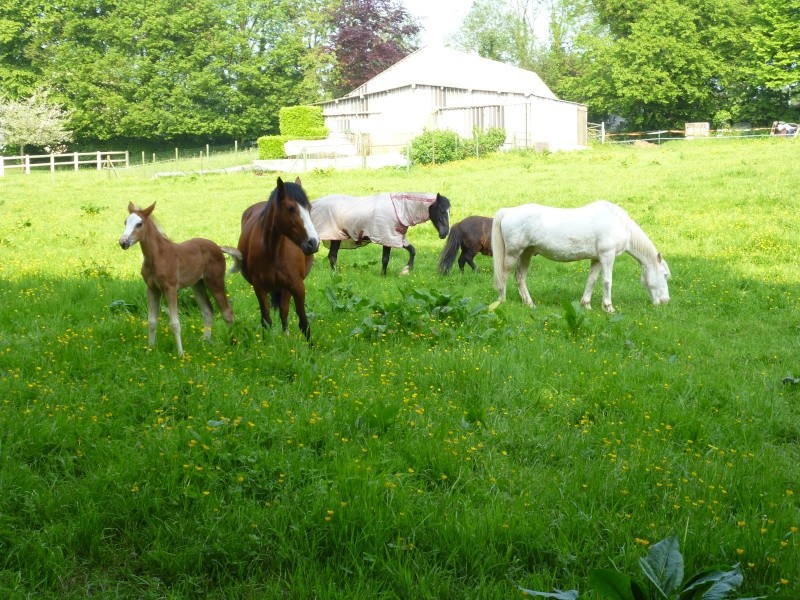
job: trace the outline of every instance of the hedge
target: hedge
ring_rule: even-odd
[[[281,135],[290,137],[292,139],[324,139],[328,136],[329,130],[324,124],[324,119],[321,106],[294,106],[294,107],[282,107],[279,112],[279,124]]]
[[[260,160],[273,159],[281,159],[286,157],[284,145],[290,138],[288,136],[278,135],[271,135],[269,136],[263,136],[257,139],[258,149],[258,155]]]

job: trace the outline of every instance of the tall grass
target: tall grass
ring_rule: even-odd
[[[800,589],[800,388],[782,379],[800,376],[798,324],[800,222],[795,175],[800,146],[789,139],[675,143],[647,149],[601,147],[574,154],[515,153],[433,168],[303,174],[302,183],[312,198],[333,192],[438,191],[452,199],[453,221],[528,201],[574,207],[601,197],[621,204],[650,236],[673,270],[670,305],[650,306],[634,260],[622,256],[615,265],[613,298],[618,314],[567,311],[582,292],[588,266],[533,259],[528,283],[538,308],[526,309],[511,284],[508,301],[491,314],[485,307],[495,299],[489,258],[478,257],[479,273],[440,277],[435,268],[442,243],[427,223],[409,231],[418,252],[414,273],[398,278],[407,253],[393,250],[388,277],[380,277],[380,249],[373,246],[339,254],[339,273],[331,273],[322,251],[307,282],[314,347],[306,346],[292,314],[288,336],[275,329],[262,338],[253,291],[238,275],[227,280],[237,321],[229,333],[217,316],[211,344],[201,343],[202,316],[187,296],[181,304],[186,356],[178,359],[164,314],[156,347],[147,348],[146,308],[138,248],[123,252],[117,244],[129,202],[158,205],[154,214],[173,240],[202,236],[235,246],[241,212],[274,188],[274,176],[245,173],[153,179],[144,167],[115,173],[60,173],[0,178],[0,588],[4,597],[506,598],[526,589],[584,589],[588,570],[597,567],[634,572],[648,545],[675,533],[690,572],[716,563],[742,563],[745,595],[772,594],[795,599]]]

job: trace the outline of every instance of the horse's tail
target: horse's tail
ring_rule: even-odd
[[[243,260],[243,256],[241,252],[236,248],[231,247],[227,246],[220,246],[223,253],[227,254],[233,258],[233,263],[228,272],[232,274],[242,271]]]
[[[459,249],[461,245],[462,237],[461,227],[457,225],[450,229],[446,244],[441,254],[438,266],[439,272],[444,275],[448,274],[452,267]]]
[[[505,282],[506,278],[505,273],[505,264],[506,258],[505,243],[501,227],[503,218],[507,209],[501,207],[494,216],[492,223],[492,229],[491,244],[493,257],[494,279],[494,286],[504,299]]]

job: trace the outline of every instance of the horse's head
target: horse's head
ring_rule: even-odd
[[[144,209],[139,209],[130,201],[128,207],[129,215],[125,221],[125,226],[123,234],[119,241],[120,246],[125,250],[134,245],[144,237],[145,223],[149,218],[155,207],[155,203]]]
[[[301,185],[299,177],[295,183],[285,183],[278,176],[277,186],[271,195],[268,205],[273,205],[273,214],[272,227],[300,247],[305,255],[310,255],[318,251],[320,242],[319,237],[310,217],[311,205],[306,194]]]
[[[667,281],[672,277],[668,266],[666,262],[659,252],[654,263],[644,268],[641,278],[641,282],[647,289],[654,305],[667,304],[670,300]]]
[[[437,193],[436,201],[430,206],[429,211],[430,219],[439,234],[440,239],[446,238],[449,232],[450,204],[449,199],[444,196]]]

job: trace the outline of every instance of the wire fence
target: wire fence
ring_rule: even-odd
[[[588,123],[589,142],[604,144],[631,144],[642,142],[659,145],[669,141],[680,141],[698,139],[729,139],[756,138],[776,136],[775,127],[755,127],[743,126],[727,128],[721,128],[713,130],[706,127],[700,134],[690,128],[679,130],[671,129],[640,132],[618,132],[610,131],[606,128],[604,123]]]

